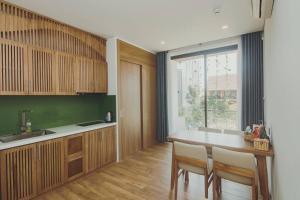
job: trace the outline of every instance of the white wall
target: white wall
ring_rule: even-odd
[[[106,54],[108,66],[108,95],[116,95],[116,108],[115,118],[118,123],[118,105],[117,86],[117,74],[118,64],[117,57],[118,59],[117,50],[117,38],[113,37],[115,38],[111,38],[107,39],[107,41],[106,46],[107,46],[106,50]],[[117,163],[119,160],[119,156],[120,158],[119,151],[119,129],[118,124],[117,122],[116,129],[116,141]]]
[[[273,178],[273,199],[278,200],[293,200],[300,199],[300,144],[300,133],[299,129],[300,121],[300,33],[299,19],[300,20],[300,0],[275,0],[275,3],[272,18],[267,20],[265,26],[264,46],[265,50],[264,55],[265,63],[264,67],[265,89],[265,109],[266,125],[271,127],[272,137],[275,153],[272,172]]]
[[[108,38],[110,39],[107,39],[106,47],[107,45],[106,51],[108,67],[108,95],[117,95],[117,38]]]

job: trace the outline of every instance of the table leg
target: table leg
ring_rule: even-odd
[[[267,167],[266,160],[266,156],[262,156],[256,155],[257,162],[258,168],[259,177],[260,185],[260,189],[264,200],[269,200],[269,196],[268,179]]]
[[[171,181],[170,186],[171,184],[171,191],[174,187],[174,177],[175,171],[174,164],[175,166],[174,151],[174,143],[172,143],[172,154],[171,169]]]

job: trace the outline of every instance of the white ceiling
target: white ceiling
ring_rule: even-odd
[[[251,15],[251,0],[8,0],[8,1],[49,17],[107,38],[116,37],[132,43],[150,51],[158,51],[167,50],[204,42],[216,40],[239,35],[249,32],[263,30],[264,20],[254,19]],[[216,16],[213,12],[215,7],[221,7],[221,13]],[[229,25],[228,29],[222,30],[222,25]],[[163,46],[160,41],[166,41]]]

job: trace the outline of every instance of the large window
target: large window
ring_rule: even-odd
[[[239,92],[238,54],[237,50],[230,50],[217,53],[211,53],[178,59],[176,60],[177,70],[178,102],[178,114],[186,129],[197,129],[200,127],[206,127],[224,129],[239,129],[238,125],[239,123],[238,115],[239,105],[239,100],[238,96]]]

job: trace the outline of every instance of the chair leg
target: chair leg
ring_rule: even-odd
[[[188,171],[185,171],[185,184],[188,184],[189,182],[189,175]]]
[[[204,182],[205,185],[205,197],[207,200],[208,196],[208,176],[206,173],[205,177],[205,181],[204,179],[205,183]]]
[[[178,186],[178,170],[176,162],[175,165],[176,163],[175,167],[176,165],[175,174],[175,178],[174,176],[175,180],[175,200],[177,200],[177,196]]]
[[[217,177],[214,173],[213,175],[213,200],[217,200],[217,192],[216,194],[217,190],[217,186],[218,184]]]
[[[258,190],[257,185],[253,184],[255,185],[252,185],[252,200],[258,200]]]
[[[218,187],[219,185],[218,191],[219,196],[222,192],[222,181],[221,177],[218,177]]]
[[[174,144],[172,144],[172,154],[171,169],[171,180],[170,187],[172,191],[174,187],[175,168],[175,164],[174,153]]]

